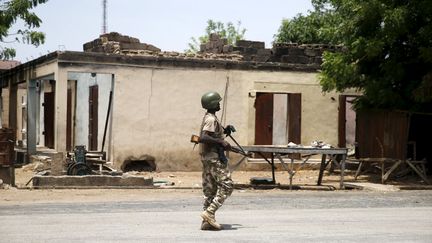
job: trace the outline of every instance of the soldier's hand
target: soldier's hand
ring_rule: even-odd
[[[223,140],[222,143],[222,147],[223,145],[224,150],[231,150],[231,146],[227,141]]]

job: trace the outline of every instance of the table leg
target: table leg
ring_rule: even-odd
[[[326,160],[326,154],[322,154],[322,156],[320,168],[318,180],[317,185],[321,185],[322,178],[323,176],[323,172],[325,168],[326,162],[325,164]]]
[[[239,160],[236,164],[231,167],[230,170],[232,172],[238,168],[236,167],[239,167],[243,161],[248,157],[244,156],[243,157],[243,158]]]
[[[275,176],[275,172],[274,159],[274,153],[271,153],[271,160],[272,172],[272,176],[273,184],[276,184]]]
[[[410,161],[406,160],[405,162],[421,177],[427,184],[431,184],[430,183],[427,178],[425,174],[421,173]]]
[[[344,154],[342,155],[342,159],[340,163],[341,172],[340,177],[340,189],[345,189],[344,186],[344,174],[345,166],[346,156],[348,155]]]

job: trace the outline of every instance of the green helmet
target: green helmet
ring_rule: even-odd
[[[218,104],[222,99],[222,97],[216,92],[207,92],[202,96],[201,101],[202,107],[205,109],[216,109]]]

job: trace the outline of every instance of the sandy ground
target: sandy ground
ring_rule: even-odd
[[[78,202],[107,201],[125,200],[129,201],[159,198],[174,199],[178,195],[186,193],[191,193],[201,196],[201,172],[128,172],[128,174],[137,176],[152,177],[154,182],[164,184],[169,186],[163,186],[156,189],[36,189],[32,189],[30,180],[41,167],[35,163],[31,163],[15,170],[15,177],[16,187],[4,186],[4,189],[0,189],[0,204],[15,204],[41,202],[70,202],[71,199]],[[293,179],[293,185],[306,186],[315,186],[317,182],[319,170],[298,170]],[[232,177],[235,184],[250,184],[251,177],[258,177],[271,178],[272,174],[270,170],[268,171],[233,171]],[[355,181],[354,176],[355,170],[346,170],[344,180],[346,182],[366,182],[380,183],[379,174],[374,174],[362,175]],[[331,174],[326,170],[324,173],[322,184],[330,188],[339,189],[340,175],[338,171]],[[410,184],[425,185],[415,176],[404,179],[391,180],[386,184]],[[275,175],[277,183],[284,186],[289,186],[289,174],[285,171],[276,171]],[[264,193],[286,193],[286,190],[278,189],[272,189],[268,190],[260,190]],[[252,188],[236,189],[241,192],[255,190]]]
[[[197,171],[191,172],[143,172],[131,171],[126,174],[137,176],[143,176],[147,178],[151,177],[156,184],[160,183],[177,187],[186,187],[197,188],[201,187],[201,172]],[[32,184],[28,181],[35,175],[36,171],[40,170],[37,163],[31,163],[15,170],[15,183],[18,188],[30,188]],[[272,179],[272,174],[271,169],[267,171],[236,171],[232,172],[232,178],[235,184],[249,184],[251,178],[256,177]],[[315,185],[317,181],[319,172],[318,170],[298,170],[293,178],[293,184],[298,185]],[[326,170],[323,177],[323,184],[339,187],[340,174],[337,172],[330,174]],[[277,183],[284,185],[289,185],[289,174],[285,171],[276,171],[275,176]],[[353,172],[346,170],[345,180],[349,181],[353,179]],[[359,181],[363,180],[364,178],[360,176]]]

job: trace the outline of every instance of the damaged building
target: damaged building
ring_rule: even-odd
[[[85,145],[88,151],[106,151],[106,159],[119,169],[132,166],[134,162],[145,163],[149,170],[172,171],[195,171],[201,168],[198,152],[189,141],[191,134],[198,134],[204,111],[201,106],[200,99],[203,93],[213,90],[225,95],[223,121],[236,127],[235,139],[242,145],[268,144],[285,145],[291,142],[308,145],[316,139],[337,146],[345,146],[346,140],[353,144],[353,128],[345,125],[345,120],[355,120],[348,102],[354,94],[323,93],[317,79],[323,51],[339,49],[334,46],[316,45],[277,44],[270,49],[265,48],[264,42],[242,40],[232,46],[216,35],[211,35],[209,42],[201,46],[201,52],[195,54],[189,53],[165,52],[150,44],[141,43],[138,39],[114,33],[105,34],[84,45],[84,52],[66,51],[57,51],[17,66],[1,74],[3,109],[1,117],[3,126],[14,129],[18,143],[30,155],[42,149],[50,149],[60,152],[72,151],[76,145]],[[263,165],[252,160],[241,165],[244,170],[258,169]],[[340,105],[349,109],[339,109]]]

